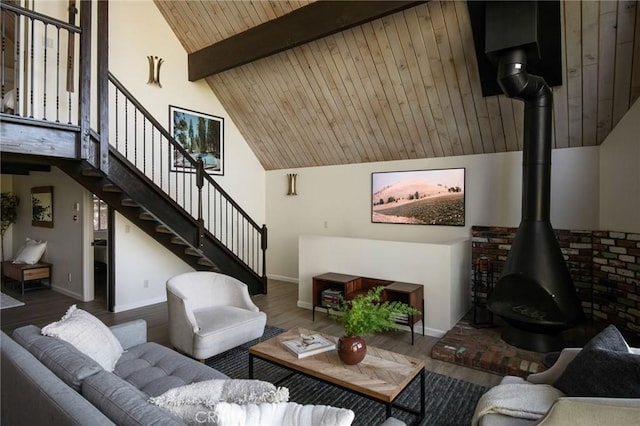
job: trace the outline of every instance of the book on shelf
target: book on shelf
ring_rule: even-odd
[[[335,349],[337,345],[329,340],[318,334],[315,334],[307,336],[300,336],[294,339],[282,342],[282,346],[300,359]]]

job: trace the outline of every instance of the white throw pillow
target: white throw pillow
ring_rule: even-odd
[[[47,246],[47,241],[39,241],[31,239],[27,237],[25,243],[18,251],[13,262],[15,264],[34,264],[38,263],[45,251]]]
[[[54,322],[44,327],[40,332],[44,335],[58,338],[68,342],[86,355],[93,359],[107,371],[112,372],[123,351],[121,344],[108,327],[102,323],[99,319],[87,312],[76,307],[76,305],[72,305],[60,321]]]
[[[291,402],[270,404],[266,403],[256,404],[247,404],[243,405],[221,402],[214,407],[213,411],[199,414],[198,423],[214,424],[218,426],[240,426],[247,425],[258,426],[291,425],[336,426],[350,426],[356,416],[352,410],[322,405],[303,405]]]

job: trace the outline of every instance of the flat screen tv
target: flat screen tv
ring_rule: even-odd
[[[373,223],[415,224],[428,225],[465,226],[465,168],[460,168],[443,169],[385,172],[372,172],[372,193],[371,202]]]

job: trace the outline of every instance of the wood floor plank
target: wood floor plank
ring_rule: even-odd
[[[6,294],[26,302],[25,306],[0,310],[0,323],[2,331],[9,334],[16,328],[31,324],[41,327],[51,322],[59,320],[72,303],[91,313],[108,325],[117,324],[136,319],[145,319],[148,324],[148,340],[170,347],[169,338],[167,304],[162,303],[118,313],[108,312],[105,299],[88,302],[81,302],[51,290],[42,290],[25,293],[24,299],[19,294],[3,289]],[[308,328],[339,337],[342,332],[341,326],[323,312],[316,312],[316,320],[312,322],[312,314],[310,310],[297,307],[298,289],[297,284],[274,280],[268,280],[268,294],[253,296],[253,300],[260,309],[267,313],[267,323],[272,326],[288,329],[298,327]],[[425,360],[426,370],[485,386],[493,386],[499,383],[501,376],[432,359],[430,355],[431,349],[439,339],[415,333],[415,344],[411,345],[411,332],[399,330],[368,336],[367,341],[370,345]]]

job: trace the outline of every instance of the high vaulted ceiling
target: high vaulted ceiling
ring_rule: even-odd
[[[523,149],[523,102],[500,96],[483,97],[467,3],[462,1],[431,1],[210,76],[206,80],[266,170],[513,151]],[[599,145],[640,94],[640,6],[634,1],[567,1],[561,3],[563,84],[554,88],[554,114],[553,147],[558,148]],[[310,1],[178,1],[154,0],[157,6],[188,53],[192,53],[307,5]]]

